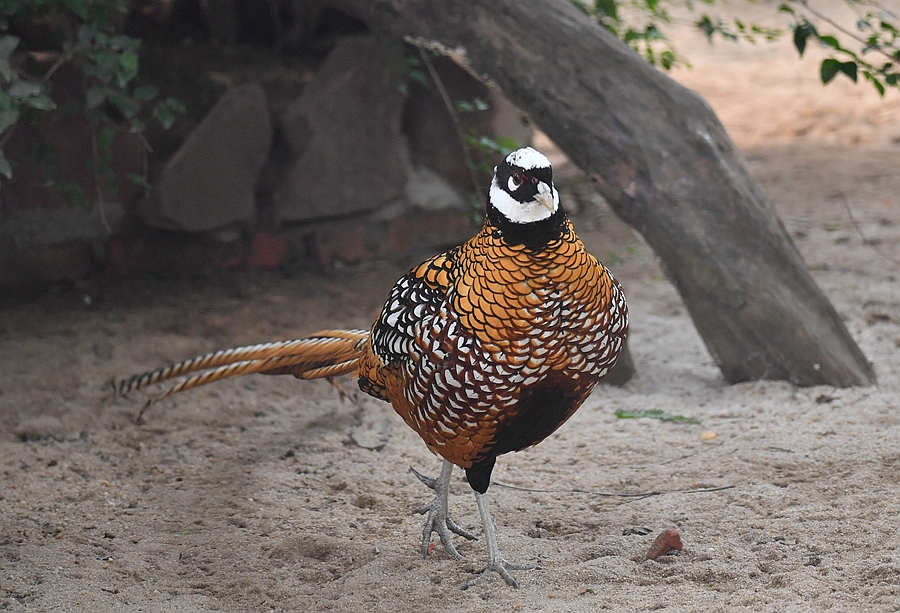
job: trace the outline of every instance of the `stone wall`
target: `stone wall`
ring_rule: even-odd
[[[222,45],[222,29],[241,25],[213,12],[239,10],[233,2],[208,3],[206,40],[146,42],[142,71],[167,95],[175,95],[188,106],[186,114],[169,133],[153,128],[145,134],[154,152],[144,155],[137,138],[116,144],[115,165],[123,190],[94,197],[98,190],[82,167],[90,147],[90,132],[76,119],[50,121],[29,128],[28,141],[52,140],[67,181],[80,185],[90,202],[80,208],[42,182],[40,161],[16,169],[13,179],[0,185],[0,288],[80,279],[89,274],[131,274],[143,271],[193,271],[204,268],[296,268],[425,255],[467,239],[474,230],[483,205],[474,195],[476,182],[484,189],[492,161],[483,151],[462,149],[462,132],[528,141],[532,132],[517,109],[447,59],[434,58],[434,69],[455,102],[478,100],[484,110],[452,116],[429,78],[416,50],[398,41],[361,32],[357,23],[344,24],[320,2],[283,2],[310,19],[330,21],[331,27],[308,23],[279,26],[288,43],[256,46]],[[64,70],[55,96],[82,96],[71,70]],[[146,192],[124,178],[145,168],[152,186]],[[166,30],[153,20],[148,31],[155,36]]]

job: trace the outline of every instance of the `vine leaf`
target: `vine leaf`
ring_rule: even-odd
[[[806,20],[796,26],[794,30],[794,43],[801,57],[805,51],[807,39],[811,37],[817,37],[817,32],[814,26]]]
[[[852,61],[841,62],[833,58],[828,58],[822,61],[820,69],[820,74],[823,84],[827,84],[836,76],[838,72],[843,72],[856,83],[858,76],[858,68],[856,63]]]

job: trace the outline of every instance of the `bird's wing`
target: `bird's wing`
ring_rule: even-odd
[[[410,359],[412,345],[416,339],[416,331],[425,316],[436,313],[447,306],[447,295],[453,277],[452,251],[430,258],[404,276],[394,285],[379,317],[372,328],[371,339],[372,350],[385,365]]]

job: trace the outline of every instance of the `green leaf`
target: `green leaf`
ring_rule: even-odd
[[[588,6],[579,0],[572,0],[572,3],[586,15],[591,15],[591,12]]]
[[[13,80],[15,73],[12,68],[9,62],[8,58],[4,58],[0,57],[0,77],[2,77],[4,82],[9,82]]]
[[[618,6],[616,0],[596,0],[595,5],[596,11],[600,14],[604,15],[615,22],[619,21],[617,10]]]
[[[121,94],[113,94],[110,98],[110,102],[121,111],[126,118],[131,118],[138,114],[140,107],[139,103],[132,99]]]
[[[808,38],[817,36],[817,32],[814,26],[809,22],[804,20],[804,22],[796,26],[794,30],[794,43],[800,55],[802,56],[804,52]]]
[[[10,57],[20,42],[20,39],[14,36],[4,35],[0,37],[0,76],[7,82],[13,81],[15,73],[10,64]]]
[[[106,89],[101,85],[94,85],[86,91],[86,107],[89,109],[94,109],[101,105],[106,100]]]
[[[88,8],[87,3],[82,0],[61,0],[61,3],[74,13],[80,20],[86,20],[88,16]]]
[[[832,80],[839,70],[840,62],[832,58],[828,58],[822,61],[820,69],[820,74],[823,84],[827,84]]]
[[[662,66],[666,70],[671,70],[671,69],[675,63],[676,59],[672,52],[668,50],[664,50],[660,55],[660,62]]]
[[[132,80],[137,75],[138,69],[139,57],[137,53],[133,51],[126,51],[119,57],[119,64],[121,68],[120,81],[123,86]]]
[[[98,150],[102,153],[106,153],[110,150],[115,137],[115,130],[111,128],[105,128],[98,134],[97,142]]]
[[[841,46],[836,38],[832,36],[827,35],[825,36],[820,36],[819,41],[824,45],[832,48],[836,50],[841,50]]]
[[[135,88],[133,95],[135,99],[142,101],[148,101],[154,98],[158,93],[158,89],[153,85],[143,85]]]
[[[80,26],[77,32],[77,38],[78,42],[83,43],[89,43],[93,38],[96,30],[85,23]]]
[[[629,411],[620,409],[615,411],[616,417],[620,419],[639,418],[648,418],[680,423],[699,424],[703,424],[700,420],[679,415],[672,415],[658,409],[639,410]]]
[[[127,174],[127,179],[128,179],[135,184],[145,189],[149,189],[150,185],[143,175],[135,173],[131,173]]]
[[[24,98],[41,94],[43,93],[43,88],[40,84],[27,81],[16,81],[9,87],[8,94],[14,98]]]
[[[24,99],[23,103],[32,108],[39,110],[47,111],[56,108],[56,105],[50,97],[43,94]]]
[[[18,37],[7,35],[2,35],[0,38],[0,57],[8,58],[14,52],[20,41]]]
[[[826,84],[831,81],[838,72],[843,72],[856,83],[858,79],[858,67],[857,63],[853,61],[841,62],[832,58],[824,59],[820,68],[822,82]]]
[[[701,19],[695,24],[707,37],[711,42],[713,35],[717,30],[710,19],[707,15],[703,15]]]
[[[0,173],[8,179],[12,179],[12,169],[10,163],[0,150]]]
[[[415,69],[409,69],[406,74],[413,81],[418,83],[426,88],[430,87],[430,83],[425,75],[422,71]]]
[[[20,114],[18,106],[13,107],[8,109],[0,110],[0,133],[2,133],[17,122]]]
[[[841,62],[838,67],[840,71],[845,74],[855,82],[857,82],[858,78],[858,67],[856,62],[853,61]]]
[[[493,139],[483,134],[476,142],[477,146],[488,151],[495,152],[499,152],[500,147],[497,142]]]
[[[169,98],[158,103],[153,110],[153,115],[160,123],[164,129],[169,129],[175,122],[178,115],[184,112],[185,108],[181,102],[173,98]]]
[[[498,146],[499,144],[501,154],[506,155],[511,152],[517,150],[520,146],[515,139],[510,138],[506,137],[499,137],[496,139]]]
[[[129,119],[129,131],[132,133],[140,133],[144,132],[146,128],[146,124],[142,120],[137,117],[133,117]]]

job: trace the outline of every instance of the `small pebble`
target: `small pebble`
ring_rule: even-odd
[[[700,439],[704,441],[710,441],[716,438],[717,434],[715,432],[711,431],[705,431],[700,435]]]
[[[683,546],[680,535],[676,529],[668,529],[660,533],[651,545],[644,559],[654,560],[663,555],[674,550],[682,550]]]

